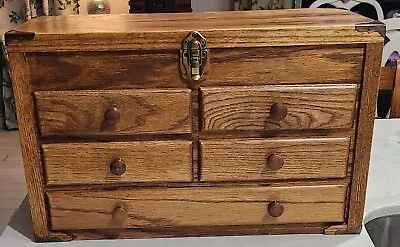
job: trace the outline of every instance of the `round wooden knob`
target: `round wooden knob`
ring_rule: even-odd
[[[275,201],[274,201],[270,203],[269,202],[268,209],[268,213],[273,217],[278,217],[282,215],[284,211],[284,209],[283,205]]]
[[[104,118],[108,124],[113,125],[115,125],[120,119],[120,114],[116,106],[112,106],[107,110],[106,111],[104,115]]]
[[[286,117],[287,113],[287,107],[282,103],[276,103],[272,105],[270,109],[270,117],[275,120],[280,121],[284,119]]]
[[[125,173],[126,169],[126,165],[124,161],[120,158],[116,158],[118,159],[114,159],[110,164],[110,170],[114,175],[118,175],[119,176]]]
[[[122,207],[117,207],[113,210],[112,215],[112,219],[117,222],[122,223],[127,220],[128,216],[127,210]]]
[[[270,170],[275,171],[281,169],[284,163],[284,159],[280,156],[276,154],[271,154],[267,159],[267,166]]]

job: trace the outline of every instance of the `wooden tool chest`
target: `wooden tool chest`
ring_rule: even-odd
[[[38,241],[52,241],[82,239],[303,233],[357,233],[361,229],[383,40],[385,26],[380,23],[347,11],[330,9],[235,12],[42,17],[31,20],[6,34],[7,45],[17,106],[23,156],[34,231]]]

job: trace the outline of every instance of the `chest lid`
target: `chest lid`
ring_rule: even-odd
[[[365,43],[382,42],[385,28],[383,24],[349,11],[334,9],[294,9],[289,10],[270,10],[229,12],[189,13],[114,15],[55,16],[33,19],[23,24],[15,30],[7,32],[6,36],[9,51],[40,51],[85,50],[135,50],[139,49],[150,50],[177,49],[181,48],[181,43],[190,32],[197,31],[206,38],[208,48],[261,47],[272,46]]]

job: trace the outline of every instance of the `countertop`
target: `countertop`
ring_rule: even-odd
[[[201,247],[205,246],[254,247],[276,246],[283,247],[334,247],[372,247],[374,246],[367,233],[364,226],[360,235],[339,235],[335,236],[313,235],[275,235],[253,236],[218,237],[153,239],[137,240],[128,239],[118,240],[104,240],[76,241],[61,243],[51,243],[35,244],[31,239],[32,233],[30,230],[31,226],[29,212],[26,198],[17,210],[3,233],[0,237],[0,246],[23,247],[59,246],[72,247],[95,247],[109,246],[118,247],[133,246],[137,247],[158,246],[168,247],[183,246]],[[367,222],[372,219],[377,217],[396,213],[400,213],[400,119],[386,119],[384,120],[376,120],[375,122],[367,195],[364,222]]]

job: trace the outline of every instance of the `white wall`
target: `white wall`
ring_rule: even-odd
[[[191,0],[193,12],[199,12],[226,11],[231,10],[233,0]]]

